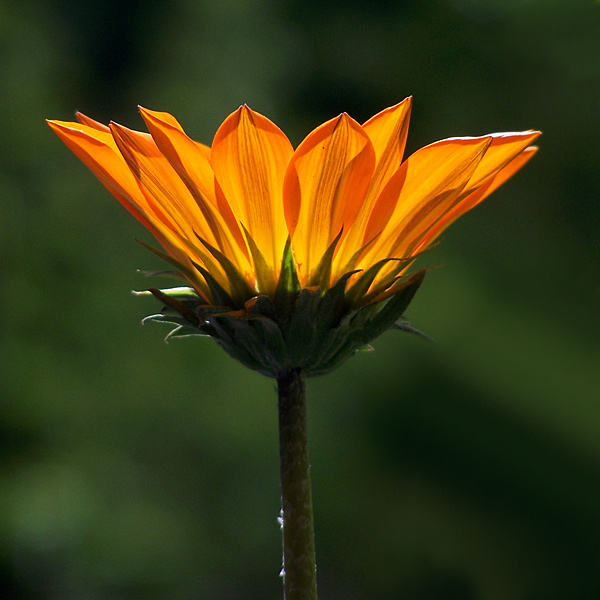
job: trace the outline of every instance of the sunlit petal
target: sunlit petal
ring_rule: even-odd
[[[78,112],[78,123],[50,122],[51,127],[121,203],[158,239],[171,263],[183,273],[204,300],[241,311],[240,315],[269,308],[258,296],[271,296],[272,307],[287,319],[299,294],[309,303],[319,299],[316,290],[336,289],[328,296],[354,308],[389,302],[400,308],[422,281],[422,274],[405,290],[405,272],[450,224],[493,192],[532,157],[539,132],[529,131],[445,139],[418,150],[407,159],[403,160],[412,100],[408,99],[375,115],[362,126],[344,114],[315,128],[294,151],[287,137],[269,119],[243,106],[227,117],[217,131],[211,148],[189,138],[172,114],[139,108],[151,134],[134,131],[113,123],[108,127]]]
[[[86,125],[92,128],[106,133],[111,132],[108,126],[97,121],[89,117],[78,111],[75,114],[75,115],[79,123]]]
[[[355,220],[341,244],[340,250],[336,258],[336,272],[340,275],[345,271],[351,270],[355,266],[348,261],[355,255],[357,248],[361,248],[365,242],[365,232],[375,204],[393,175],[397,172],[401,165],[407,137],[412,98],[409,97],[400,103],[382,111],[367,121],[363,126],[373,145],[376,157],[376,166]]]
[[[536,131],[528,131],[524,132],[491,134],[492,141],[474,172],[464,191],[469,193],[488,181],[514,159],[518,154],[522,152],[536,140],[540,136],[540,132]]]
[[[51,127],[63,141],[98,178],[126,209],[152,233],[168,254],[192,269],[188,247],[182,240],[182,233],[175,222],[150,198],[145,195],[118,148],[110,131],[106,132],[101,128],[79,123],[52,121],[48,121]],[[195,286],[198,282],[194,280],[189,282]],[[201,262],[200,256],[195,258]]]
[[[146,199],[118,149],[111,134],[85,124],[56,121],[47,121],[50,126],[60,138],[71,150],[96,176],[119,201],[124,207],[147,227],[154,222],[153,213]]]
[[[415,249],[416,253],[428,247],[444,230],[461,216],[481,202],[519,170],[531,159],[537,150],[536,146],[530,146],[524,150],[514,158],[482,186],[478,188],[464,197],[450,210],[441,217],[435,225],[425,232]]]
[[[373,262],[382,258],[409,256],[414,238],[421,232],[428,229],[454,202],[471,177],[491,142],[491,136],[477,138],[452,138],[434,143],[419,150],[407,159],[400,170],[394,176],[390,184],[387,195],[382,196],[375,207],[372,218],[367,228],[366,238],[378,237],[362,258],[360,263]]]
[[[341,231],[345,233],[349,230],[359,211],[375,165],[375,154],[372,143],[362,127],[347,115],[343,114],[317,128],[300,144],[291,161],[285,178],[284,193],[287,224],[292,234],[293,246],[301,281],[308,281],[312,272],[333,240]]]
[[[215,178],[208,156],[210,149],[206,146],[198,144],[189,138],[175,119],[167,113],[152,111],[140,107],[140,111],[158,148],[187,187],[213,234],[218,248],[226,254],[236,254],[234,262],[239,264],[244,262],[239,255],[240,251],[248,259],[247,247],[235,217],[226,201],[218,203],[215,192]]]
[[[287,236],[283,207],[282,187],[285,170],[293,152],[290,142],[280,129],[269,120],[243,105],[227,118],[217,131],[212,145],[211,162],[218,184],[234,214],[250,234],[269,266],[276,272],[279,268]]]

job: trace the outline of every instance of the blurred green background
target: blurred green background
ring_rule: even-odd
[[[375,343],[375,352],[359,354],[334,373],[309,382],[309,418],[320,593],[322,600],[533,600],[600,598],[600,257],[599,252],[600,4],[589,0],[456,0],[359,2],[355,0],[87,1],[0,1],[1,200],[0,205],[0,598],[23,600],[265,600],[281,598],[277,422],[274,383],[234,363],[210,340],[194,338],[163,343],[167,329],[139,322],[159,306],[128,291],[149,286],[135,271],[162,267],[135,239],[152,240],[45,126],[44,118],[71,119],[76,108],[98,119],[143,128],[136,104],[174,113],[191,136],[208,144],[221,121],[243,102],[274,119],[296,145],[313,127],[345,110],[360,122],[412,93],[414,102],[408,152],[442,137],[534,128],[544,131],[537,157],[491,198],[452,227],[423,264],[434,265],[407,316],[437,341],[432,345],[400,332],[388,332]]]

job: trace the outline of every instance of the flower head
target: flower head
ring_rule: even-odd
[[[150,133],[134,131],[112,122],[108,127],[78,113],[76,123],[49,121],[50,126],[130,213],[152,233],[164,250],[153,250],[174,266],[177,274],[190,287],[150,291],[164,302],[168,312],[153,318],[177,323],[176,334],[203,333],[213,336],[228,352],[251,367],[273,377],[287,368],[303,368],[309,375],[327,371],[392,325],[403,313],[422,280],[423,272],[406,275],[415,258],[432,244],[446,227],[489,195],[527,162],[536,150],[531,145],[540,133],[531,131],[445,139],[422,148],[403,161],[411,104],[410,97],[360,125],[345,113],[317,127],[294,149],[285,134],[268,119],[244,105],[227,117],[218,130],[210,147],[191,140],[171,114],[139,108]]]

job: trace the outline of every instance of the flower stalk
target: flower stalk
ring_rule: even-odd
[[[278,378],[279,440],[282,505],[281,518],[283,544],[283,562],[284,594],[285,600],[317,600],[316,570],[313,514],[307,439],[305,377],[301,369],[291,369],[281,374]]]

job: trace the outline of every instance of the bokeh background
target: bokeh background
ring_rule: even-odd
[[[412,94],[414,102],[408,152],[442,137],[534,128],[544,130],[537,158],[492,197],[452,227],[423,264],[434,265],[408,314],[413,324],[435,338],[435,345],[396,331],[384,334],[371,352],[355,356],[335,373],[309,382],[310,437],[321,598],[325,600],[535,600],[600,598],[600,257],[599,252],[600,4],[591,0],[290,0],[0,1],[0,323],[0,597],[19,600],[264,600],[281,598],[277,433],[274,383],[234,363],[210,340],[193,338],[163,343],[167,329],[139,322],[158,308],[152,299],[133,297],[128,291],[150,285],[135,270],[162,268],[158,260],[133,240],[152,240],[45,126],[44,118],[71,119],[76,108],[98,119],[143,128],[136,105],[172,112],[194,138],[209,143],[220,122],[243,102],[274,119],[296,145],[313,127],[345,110],[360,121]]]

